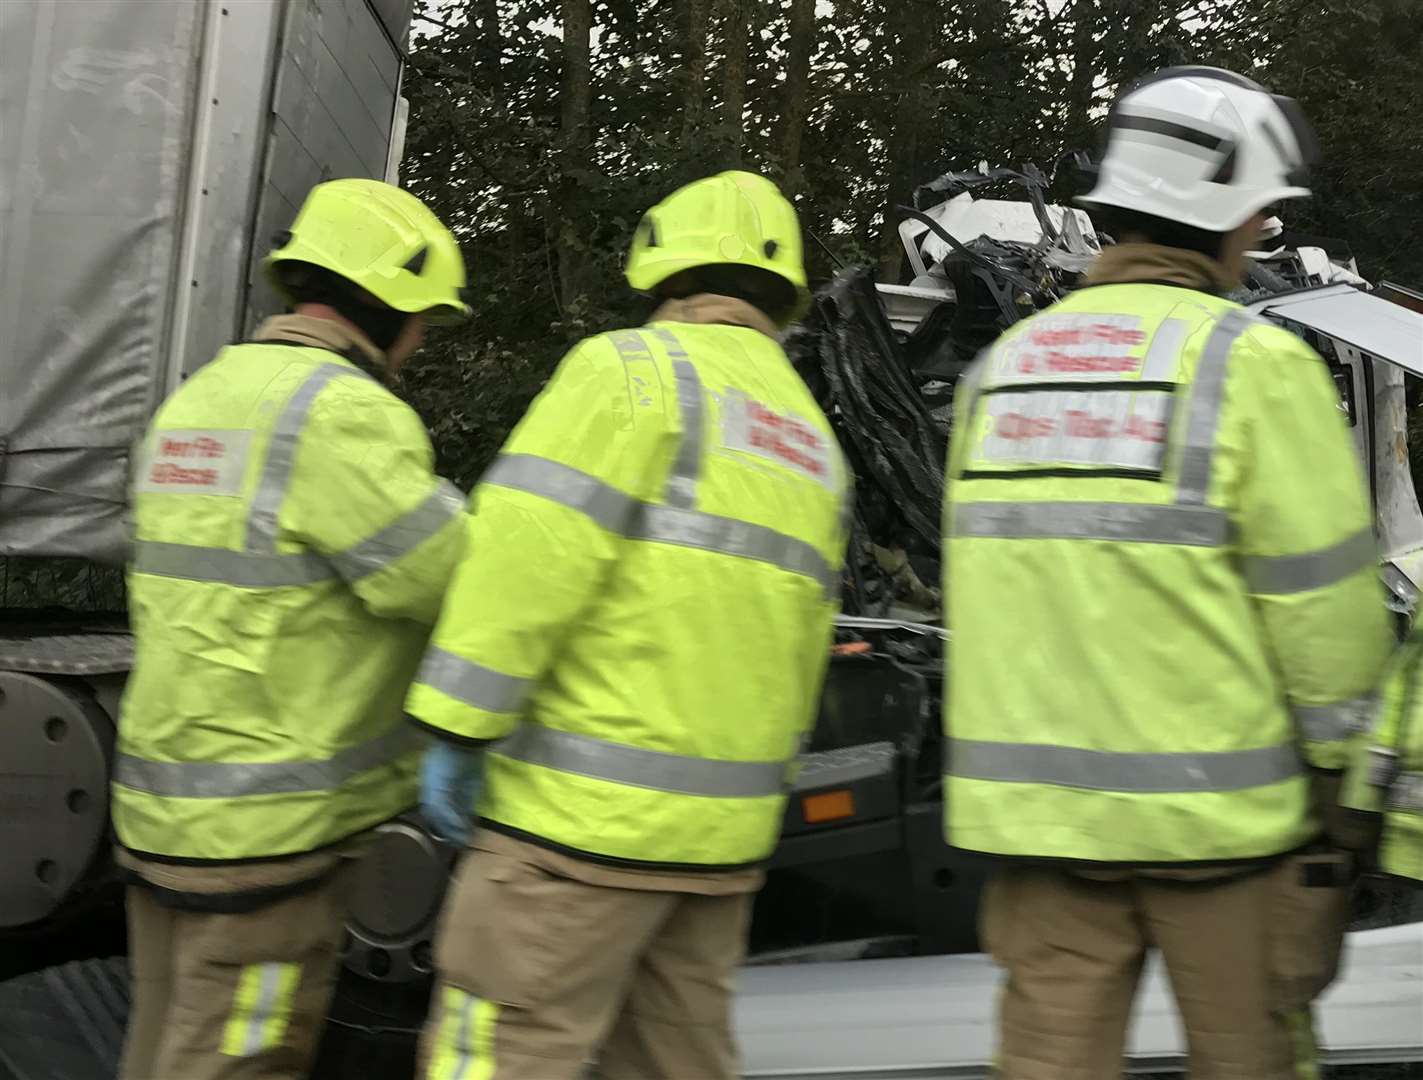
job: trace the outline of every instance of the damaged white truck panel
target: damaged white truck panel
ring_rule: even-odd
[[[1419,508],[1408,454],[1405,383],[1407,375],[1423,376],[1423,314],[1344,283],[1262,299],[1250,305],[1252,309],[1296,331],[1312,331],[1326,348],[1331,345],[1344,377],[1339,385],[1361,459],[1367,463],[1381,554],[1385,562],[1396,567],[1415,589],[1423,586],[1423,514]],[[1399,595],[1401,585],[1395,579],[1389,582],[1399,606],[1408,607],[1414,596]]]
[[[1251,309],[1281,322],[1308,328],[1403,369],[1411,374],[1423,376],[1423,315],[1348,284],[1333,285],[1262,299],[1250,305]]]

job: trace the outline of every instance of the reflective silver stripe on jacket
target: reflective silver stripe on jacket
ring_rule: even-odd
[[[1297,554],[1274,556],[1246,556],[1243,560],[1244,575],[1252,592],[1258,594],[1283,595],[1323,588],[1345,579],[1363,569],[1374,567],[1378,557],[1378,549],[1372,529],[1367,528],[1329,548]]]
[[[1093,539],[1211,547],[1224,544],[1229,534],[1228,516],[1222,511],[1206,507],[1118,503],[1071,502],[977,502],[952,505],[952,528],[954,536],[1026,539]]]
[[[330,791],[363,772],[384,766],[419,748],[421,742],[415,731],[403,724],[376,739],[340,751],[329,758],[286,762],[168,762],[149,760],[122,752],[116,755],[114,778],[116,783],[155,795],[176,798],[237,798],[259,795]]]
[[[499,672],[432,645],[427,650],[416,680],[472,707],[495,713],[518,713],[534,685],[532,680]]]
[[[527,723],[490,750],[512,760],[615,783],[676,794],[711,797],[752,798],[779,795],[787,790],[791,762],[748,762],[693,757],[639,748]]]
[[[630,538],[693,548],[765,562],[786,571],[813,578],[828,592],[838,584],[838,576],[814,547],[805,541],[756,524],[697,511],[643,504],[628,534]]]
[[[216,583],[247,588],[272,588],[309,585],[338,578],[336,568],[325,559],[315,553],[283,554],[267,554],[153,541],[135,541],[131,548],[131,568],[136,572],[185,580]]]
[[[1374,713],[1378,706],[1378,698],[1372,695],[1326,705],[1303,706],[1296,704],[1292,706],[1292,711],[1304,740],[1314,742],[1333,742],[1346,741],[1370,729],[1372,724]]]
[[[696,489],[703,453],[704,429],[704,409],[702,385],[697,371],[675,335],[664,327],[653,327],[653,333],[662,342],[672,360],[682,428],[682,435],[677,456],[668,477],[664,498],[668,506],[690,509],[696,505]]]
[[[1158,328],[1148,348],[1139,377],[1142,382],[1177,382],[1183,350],[1190,335],[1190,323],[1181,318],[1171,318],[1164,321]]]
[[[344,580],[352,582],[383,569],[402,558],[424,542],[434,536],[463,511],[464,499],[458,488],[441,479],[435,489],[420,505],[367,539],[350,548],[331,557],[331,561]]]
[[[248,551],[274,551],[278,532],[278,515],[289,486],[299,438],[314,400],[329,381],[341,377],[367,377],[357,369],[336,363],[325,363],[310,373],[288,400],[272,428],[265,461],[249,509],[245,545]]]
[[[1254,318],[1242,310],[1232,310],[1217,322],[1206,341],[1193,381],[1180,452],[1176,502],[1183,504],[1205,504],[1210,482],[1218,428],[1231,352],[1236,341],[1251,325]]]
[[[1296,747],[1292,744],[1229,752],[1111,752],[1052,745],[1008,743],[954,739],[948,745],[948,774],[954,778],[1015,783],[1034,783],[1089,790],[1142,793],[1226,792],[1274,784],[1302,775],[1303,765]]]
[[[811,544],[768,527],[698,511],[641,502],[598,479],[564,464],[531,455],[500,455],[481,482],[537,495],[587,515],[599,526],[634,540],[673,544],[769,563],[789,572],[813,578],[829,592],[839,587],[839,576]]]
[[[1405,772],[1398,775],[1389,789],[1387,803],[1389,809],[1423,814],[1423,772]]]
[[[528,454],[501,454],[484,474],[480,482],[523,492],[544,498],[584,514],[609,531],[623,533],[640,503],[627,494],[576,468],[550,459]]]
[[[980,395],[984,378],[992,361],[992,346],[980,351],[975,358],[960,376],[954,388],[955,400],[962,396],[963,404],[959,411],[966,420],[971,423],[976,405]],[[961,471],[961,461],[950,462],[947,477],[950,483],[957,478],[957,474]],[[960,441],[960,457],[971,452],[970,440],[966,438]]]

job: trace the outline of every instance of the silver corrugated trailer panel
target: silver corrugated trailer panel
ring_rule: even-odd
[[[994,1049],[994,1017],[1000,973],[982,954],[751,968],[742,973],[735,1007],[745,1078],[817,1079],[984,1077]],[[1352,934],[1348,943],[1345,974],[1321,1002],[1320,1017],[1329,1061],[1353,1063],[1423,1060],[1423,923]],[[1174,1067],[1184,1054],[1184,1043],[1162,968],[1153,962],[1138,1000],[1129,1047],[1133,1064],[1143,1070]]]
[[[298,0],[289,6],[282,41],[282,54],[273,99],[268,164],[256,216],[250,280],[252,288],[246,328],[277,308],[277,302],[257,266],[273,233],[289,225],[308,190],[317,183],[338,177],[384,177],[401,70],[401,53],[365,0]]]
[[[172,300],[170,277],[185,194],[187,142],[196,101],[194,89],[203,25],[202,4],[123,2],[112,0],[26,0],[0,3],[0,443],[0,553],[116,556],[123,544],[123,501],[129,445],[148,415],[161,369]]]
[[[129,455],[155,406],[176,384],[277,306],[256,268],[272,234],[289,224],[310,186],[327,178],[386,176],[411,0],[0,0],[0,555],[77,556],[117,564],[125,553],[124,505]]]

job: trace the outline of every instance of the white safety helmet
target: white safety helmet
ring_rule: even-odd
[[[1309,197],[1308,170],[1317,158],[1318,141],[1297,103],[1232,72],[1210,67],[1178,67],[1157,72],[1118,97],[1108,117],[1108,144],[1095,189],[1078,201],[1086,204],[1123,208],[1215,233],[1231,232],[1261,210],[1284,199]]]

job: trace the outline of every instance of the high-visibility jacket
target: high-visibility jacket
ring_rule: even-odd
[[[966,375],[957,395],[945,514],[949,647],[946,704],[946,824],[952,846],[1000,855],[1129,864],[1247,860],[1279,854],[1310,840],[1320,826],[1310,815],[1307,767],[1343,768],[1392,642],[1379,586],[1368,496],[1327,369],[1300,339],[1211,294],[1164,284],[1109,284],[1084,289],[1007,332]]]
[[[727,868],[759,862],[774,850],[795,755],[814,718],[829,649],[843,557],[847,469],[827,422],[776,342],[743,326],[664,322],[584,340],[566,358],[474,492],[468,554],[458,571],[406,710],[440,736],[477,743],[499,740],[490,750],[479,824],[571,854],[633,865]]]
[[[1423,882],[1423,630],[1415,629],[1407,644],[1396,653],[1383,682],[1378,709],[1370,730],[1358,743],[1344,788],[1343,804],[1356,809],[1384,814],[1377,863],[1383,873]]]
[[[113,821],[123,846],[158,858],[225,861],[303,853],[336,842],[414,806],[419,742],[403,719],[402,704],[464,542],[463,498],[432,472],[433,453],[415,412],[344,357],[315,344],[323,331],[314,319],[274,319],[259,337],[280,339],[228,347],[162,405],[148,431],[134,479],[132,559],[128,581],[136,660],[122,704],[113,790]]]

